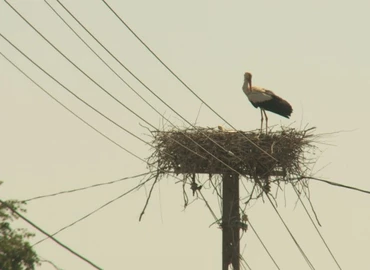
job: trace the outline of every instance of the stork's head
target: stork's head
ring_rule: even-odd
[[[252,74],[248,72],[245,72],[244,77],[244,81],[247,85],[248,83],[251,90],[252,86]]]

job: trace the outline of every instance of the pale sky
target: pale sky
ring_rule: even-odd
[[[269,113],[269,125],[290,125],[298,130],[306,125],[317,128],[316,134],[343,131],[323,138],[317,153],[316,176],[335,182],[370,190],[367,170],[370,148],[367,142],[369,109],[370,69],[369,1],[139,1],[108,0],[110,5],[168,66],[225,119],[240,130],[253,130],[260,126],[260,113],[251,105],[241,89],[244,71],[252,71],[254,84],[272,90],[292,104],[294,111],[290,120]],[[88,127],[54,101],[4,59],[0,55],[0,180],[4,181],[0,193],[2,199],[24,199],[110,181],[147,172],[146,164],[133,157]],[[183,210],[182,187],[175,178],[163,179],[156,188],[142,221],[137,221],[145,202],[149,185],[116,201],[84,220],[58,234],[56,238],[104,269],[221,269],[221,230],[211,224],[215,221],[203,201],[198,200]],[[149,53],[100,0],[63,1],[64,5],[124,64],[158,95],[189,121],[204,127],[228,126],[203,105],[197,118],[201,102],[184,87]],[[370,232],[369,195],[310,181],[311,199],[322,225],[320,231],[343,269],[369,269]],[[41,66],[87,102],[144,140],[151,140],[145,124],[108,96],[69,63],[21,19],[5,2],[0,1],[0,32]],[[170,125],[138,98],[75,36],[43,1],[19,1],[10,1],[15,8],[62,52],[113,95],[157,128]],[[110,185],[28,202],[26,217],[51,234],[136,186],[142,177]],[[13,61],[33,79],[77,114],[112,139],[144,159],[151,155],[152,149],[95,113],[40,71],[0,37],[0,52]],[[247,215],[281,269],[310,269],[269,203],[258,201],[247,208]],[[281,192],[278,209],[299,243],[316,269],[338,269],[291,189],[287,185],[285,198]],[[51,4],[94,49],[137,91],[158,110],[181,128],[188,125],[155,98],[106,53],[54,0],[49,0]],[[277,269],[251,229],[241,238],[241,251],[251,269]],[[61,269],[94,269],[48,239],[34,248],[40,256],[55,263]],[[205,189],[204,193],[219,218],[220,210],[215,194]],[[56,269],[45,263],[36,270]],[[16,225],[36,231],[20,220]],[[37,233],[31,244],[44,237]]]

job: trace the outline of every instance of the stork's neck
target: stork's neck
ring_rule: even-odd
[[[243,86],[242,87],[243,91],[245,94],[249,94],[251,91],[250,86],[249,88],[249,84],[245,79]]]

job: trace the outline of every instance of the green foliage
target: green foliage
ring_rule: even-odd
[[[6,205],[5,205],[0,202],[0,270],[34,270],[35,266],[39,264],[39,259],[38,257],[27,240],[35,235],[28,232],[24,229],[13,229],[11,226],[11,222],[18,218],[7,206],[8,205],[17,211],[25,212],[24,208],[21,207],[26,203],[13,200],[5,201]]]

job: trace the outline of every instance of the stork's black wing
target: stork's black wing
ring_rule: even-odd
[[[263,109],[280,115],[284,117],[289,118],[293,110],[291,106],[287,101],[276,95],[271,91],[266,89],[266,93],[270,95],[272,99],[258,103],[252,103],[254,107],[259,107]]]

